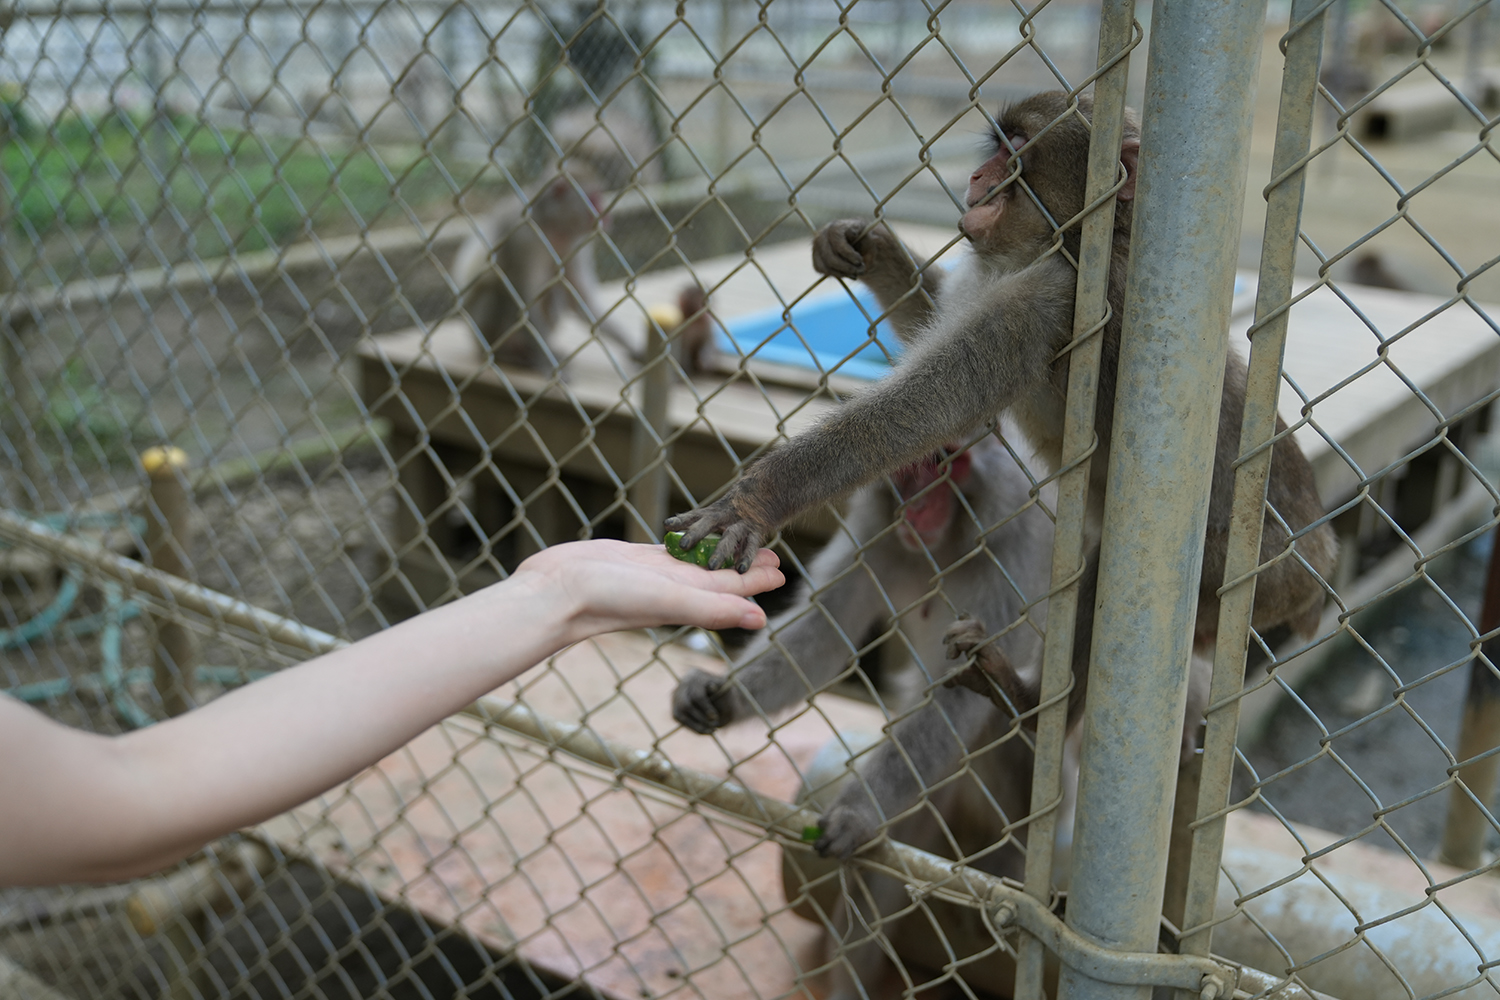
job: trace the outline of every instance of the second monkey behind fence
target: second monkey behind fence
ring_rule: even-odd
[[[975,691],[940,682],[949,669],[950,641],[967,623],[954,612],[973,614],[1005,632],[990,645],[1027,679],[1039,671],[1046,606],[1029,606],[1048,591],[1052,538],[1052,520],[1029,499],[1031,481],[998,439],[988,434],[964,452],[953,449],[902,469],[892,476],[896,494],[883,481],[860,490],[851,500],[844,530],[813,558],[797,599],[742,653],[728,679],[693,670],[677,687],[672,708],[679,723],[705,734],[729,724],[782,711],[813,696],[852,668],[854,652],[872,633],[899,624],[888,643],[904,643],[914,660],[920,696],[890,728],[889,737],[864,754],[854,775],[844,781],[824,817],[818,852],[843,859],[887,828],[895,839],[948,856],[957,851],[993,874],[1022,877],[1024,831],[1009,828],[1029,810],[1033,754],[1012,716]],[[852,892],[840,904],[833,923],[848,947],[847,966],[835,965],[835,996],[843,1000],[871,994],[885,977],[883,951],[866,930],[908,903],[903,885],[893,879],[861,873],[866,890]],[[858,914],[847,909],[852,899],[860,900]]]
[[[554,331],[564,312],[571,310],[634,360],[637,354],[634,340],[623,332],[619,317],[603,303],[593,255],[593,239],[609,227],[601,190],[587,166],[569,163],[564,170],[531,191],[524,198],[506,202],[474,221],[474,229],[459,246],[451,272],[464,308],[483,347],[492,353],[495,361],[546,371],[556,366]]]

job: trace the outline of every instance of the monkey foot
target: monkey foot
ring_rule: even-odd
[[[847,860],[861,848],[875,840],[879,834],[879,820],[869,810],[843,805],[836,805],[824,815],[821,826],[823,833],[813,846],[821,856]]]
[[[672,713],[675,720],[696,733],[709,734],[733,721],[726,703],[724,678],[715,676],[695,668],[685,676],[674,692],[672,702]]]

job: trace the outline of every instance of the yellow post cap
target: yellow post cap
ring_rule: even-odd
[[[670,332],[682,325],[684,318],[682,311],[677,305],[668,303],[661,303],[649,307],[648,312],[649,319],[664,332]]]
[[[165,471],[183,468],[188,464],[188,456],[183,449],[173,446],[155,446],[144,451],[140,457],[141,464],[148,475],[155,476]]]

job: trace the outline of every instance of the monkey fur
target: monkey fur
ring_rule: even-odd
[[[690,376],[706,373],[711,370],[711,362],[716,350],[714,342],[714,323],[709,313],[709,298],[707,293],[699,284],[693,283],[684,287],[679,294],[678,305],[684,319],[682,327],[672,335],[671,352],[683,371]]]
[[[620,329],[618,319],[603,309],[591,242],[594,236],[608,228],[608,215],[602,212],[603,196],[587,167],[572,163],[530,193],[524,202],[507,202],[478,219],[455,255],[452,273],[466,311],[483,346],[491,350],[496,361],[549,372],[555,365],[550,338],[564,310],[570,309],[625,351],[632,360],[640,360],[630,338]]]
[[[1049,588],[1052,522],[1029,498],[1030,479],[993,435],[986,435],[964,452],[927,458],[893,474],[894,492],[884,481],[867,486],[851,497],[845,528],[810,563],[796,600],[741,654],[728,678],[692,670],[673,695],[673,717],[692,730],[703,734],[742,720],[769,715],[804,701],[849,668],[855,646],[876,627],[888,627],[896,617],[931,700],[920,702],[891,727],[890,736],[864,755],[858,767],[859,780],[846,780],[824,816],[819,852],[844,859],[879,834],[886,817],[895,817],[890,836],[938,853],[951,854],[953,843],[980,868],[1017,879],[1024,874],[1023,838],[1004,829],[1029,811],[1033,753],[991,685],[979,693],[939,682],[947,653],[959,650],[967,617],[955,622],[952,607],[999,626],[1022,621],[982,647],[1032,676],[1040,669],[1046,603],[1025,609]],[[844,935],[906,905],[905,891],[895,880],[866,875],[866,891],[851,894],[864,913],[835,915],[836,930]],[[883,952],[867,941],[849,949],[836,996],[859,996],[848,975],[869,989],[881,976]],[[945,783],[966,762],[972,774]],[[1085,651],[1090,643],[1086,632],[1077,639]]]
[[[884,226],[856,220],[832,223],[817,234],[813,243],[813,264],[822,274],[866,282],[911,348],[890,376],[850,399],[815,427],[762,457],[715,503],[668,520],[690,545],[712,531],[724,537],[710,565],[746,568],[760,544],[789,518],[929,453],[958,432],[1008,411],[1053,470],[1060,464],[1076,277],[1075,268],[1056,249],[1052,220],[1074,220],[1084,208],[1091,100],[1085,96],[1071,112],[1067,94],[1049,91],[1003,109],[991,156],[971,175],[967,209],[960,222],[972,249],[958,268],[946,274],[910,252]],[[1306,530],[1324,514],[1310,467],[1294,440],[1286,435],[1273,449],[1261,557],[1252,624],[1262,633],[1281,624],[1308,635],[1317,625],[1325,595],[1318,578],[1293,557],[1272,562],[1300,531],[1295,552],[1324,579],[1333,569],[1337,543],[1329,524]],[[1138,121],[1128,114],[1120,154],[1126,177],[1118,192],[1108,293],[1112,316],[1104,328],[1095,425],[1099,445],[1092,459],[1089,503],[1090,550],[1096,546],[1109,456],[1139,141]],[[1233,475],[1245,398],[1246,363],[1232,350],[1226,362],[1194,638],[1200,654],[1213,646],[1230,521]],[[1076,224],[1061,233],[1061,244],[1077,260],[1080,238]],[[1086,670],[1077,677],[1069,707],[1076,719],[1086,687]]]

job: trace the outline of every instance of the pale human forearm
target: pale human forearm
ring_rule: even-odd
[[[94,738],[49,725],[46,744],[56,743],[51,764],[35,776],[43,782],[47,772],[92,776],[67,797],[51,796],[37,817],[52,829],[35,831],[43,850],[34,852],[26,871],[5,873],[4,881],[108,880],[143,874],[183,857],[203,842],[304,802],[397,748],[428,727],[567,644],[566,616],[520,584],[508,583],[391,628],[357,644],[238,690],[180,718],[113,739]],[[513,637],[507,648],[495,648],[496,633]],[[482,601],[495,607],[476,609],[468,603]]]
[[[362,641],[224,696],[203,708],[126,736],[107,738],[70,729],[0,696],[0,802],[0,884],[111,880],[142,874],[181,858],[209,839],[280,813],[349,778],[433,724],[567,645],[601,632],[678,622],[713,628],[762,626],[765,616],[746,596],[782,583],[774,555],[765,551],[750,574],[712,573],[674,561],[659,548],[595,540],[555,547],[527,560],[510,579]]]

